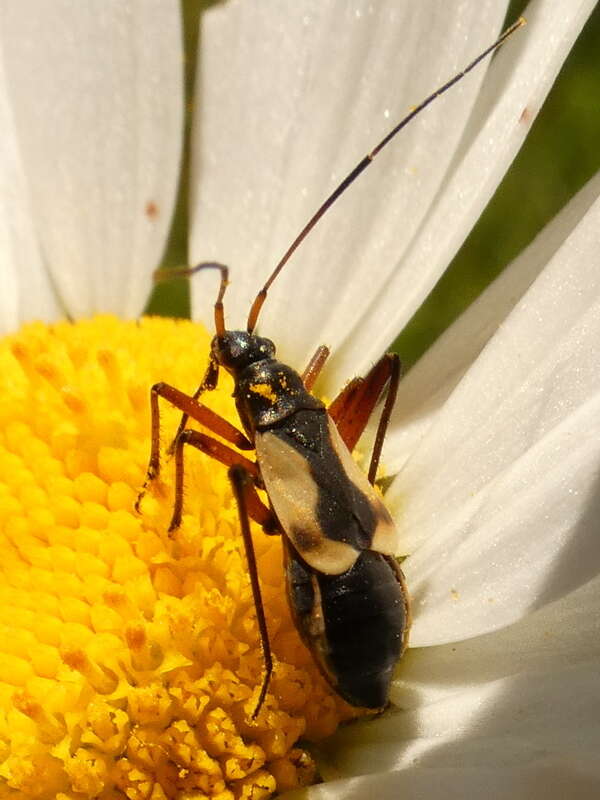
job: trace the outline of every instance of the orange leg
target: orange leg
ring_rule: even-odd
[[[218,365],[211,358],[202,381],[194,393],[190,398],[194,401],[198,401],[201,395],[206,391],[213,391],[216,387],[218,382],[219,370]],[[190,415],[184,411],[175,435],[167,451],[170,455],[173,452],[176,440],[180,433],[186,428],[188,419]]]
[[[240,526],[244,542],[260,637],[265,669],[263,681],[257,704],[251,716],[252,720],[256,719],[264,701],[270,681],[273,669],[273,663],[271,649],[259,581],[255,552],[248,520],[251,515],[252,495],[255,491],[248,473],[243,466],[235,465],[229,469],[229,476],[236,499],[238,507]]]
[[[175,496],[172,519],[168,529],[170,534],[180,526],[182,516],[184,488],[184,445],[190,445],[229,467],[238,467],[243,469],[252,479],[256,483],[260,483],[260,476],[256,463],[248,459],[220,442],[205,434],[195,430],[187,429],[178,436],[175,445]],[[252,490],[248,490],[246,494],[246,504],[249,516],[261,525],[268,532],[275,532],[276,524],[272,512],[260,499],[253,485]]]
[[[179,427],[187,422],[188,418],[192,418],[216,434],[237,447],[244,450],[253,449],[253,445],[241,431],[219,415],[190,396],[170,385],[165,383],[157,383],[151,389],[150,401],[151,411],[151,451],[145,481],[136,501],[135,508],[139,513],[140,504],[150,482],[158,477],[160,473],[160,417],[159,400],[162,397],[184,413]],[[171,453],[180,434],[179,430],[169,449]],[[206,379],[196,393],[198,396],[206,383]]]
[[[374,483],[385,436],[396,397],[400,376],[400,361],[396,354],[386,354],[373,367],[365,378],[355,378],[349,382],[329,406],[328,411],[336,424],[342,438],[349,450],[353,450],[387,385],[386,399],[377,430],[368,476],[369,482]]]

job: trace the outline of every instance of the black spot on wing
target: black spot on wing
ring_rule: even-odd
[[[309,553],[319,548],[322,543],[323,537],[311,526],[304,527],[300,526],[294,526],[289,532],[290,536],[295,543],[299,551],[303,553]]]

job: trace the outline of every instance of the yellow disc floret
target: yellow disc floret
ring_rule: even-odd
[[[259,799],[315,779],[314,764],[297,740],[323,738],[354,713],[325,684],[293,626],[286,603],[280,538],[253,531],[261,583],[276,667],[263,709],[252,721],[264,671],[255,613],[237,515],[224,466],[188,447],[183,524],[173,537],[167,534],[172,508],[173,464],[163,458],[162,475],[150,485],[137,515],[133,507],[144,479],[149,453],[149,387],[161,380],[193,393],[205,369],[210,336],[199,325],[156,318],[128,324],[107,316],[73,324],[31,325],[0,343],[0,552],[0,798],[164,800],[168,798]],[[229,379],[222,374],[219,389],[206,398],[213,409],[236,424]],[[176,430],[181,415],[164,403],[161,428],[163,451]]]

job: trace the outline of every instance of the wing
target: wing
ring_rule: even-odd
[[[255,440],[258,464],[273,508],[284,531],[297,551],[311,567],[325,574],[341,574],[351,567],[362,550],[373,550],[388,555],[394,555],[397,542],[396,528],[379,495],[356,464],[341,438],[333,421],[326,412],[311,410],[297,411],[277,427],[257,432]]]

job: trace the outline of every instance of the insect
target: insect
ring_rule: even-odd
[[[151,388],[152,443],[146,481],[136,504],[137,510],[145,489],[160,473],[160,431],[159,398],[164,398],[184,414],[169,450],[175,456],[175,500],[169,532],[173,533],[181,524],[184,482],[184,449],[190,444],[227,466],[238,507],[265,664],[264,678],[252,719],[257,716],[266,696],[273,665],[249,522],[252,518],[269,534],[282,535],[287,593],[294,622],[324,676],[339,695],[354,705],[378,710],[387,704],[393,670],[406,646],[410,621],[409,598],[402,573],[395,559],[397,529],[374,485],[378,464],[399,381],[400,367],[397,355],[385,354],[364,378],[352,379],[328,408],[310,392],[330,353],[326,346],[319,347],[301,374],[277,359],[274,342],[255,333],[259,316],[271,286],[293,253],[325,212],[411,119],[466,74],[525,22],[521,18],[468,66],[411,111],[366,155],[323,203],[285,253],[252,303],[245,331],[226,329],[223,300],[230,277],[227,266],[211,262],[168,273],[188,276],[202,269],[220,272],[220,285],[214,308],[215,330],[208,367],[199,388],[190,396],[163,382]],[[200,402],[201,395],[215,388],[221,368],[233,375],[235,404],[243,431],[236,428]],[[358,467],[350,455],[378,403],[383,405],[367,476]],[[221,439],[186,427],[190,417]],[[255,450],[256,461],[244,456],[243,451]],[[264,503],[256,489],[266,490],[268,504]]]

